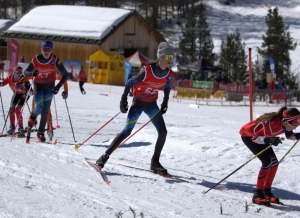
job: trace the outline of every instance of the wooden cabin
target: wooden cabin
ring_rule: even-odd
[[[94,13],[89,13],[89,9],[99,10],[99,7],[77,6],[62,6],[56,5],[54,6],[40,6],[33,9],[25,15],[17,22],[7,30],[2,33],[1,37],[7,39],[7,58],[9,61],[10,55],[10,46],[12,38],[19,43],[19,57],[24,56],[26,62],[30,62],[32,57],[40,53],[40,45],[42,40],[50,40],[54,42],[54,54],[58,56],[63,64],[65,60],[73,60],[80,61],[83,67],[87,70],[89,57],[98,50],[109,51],[117,51],[126,58],[136,52],[137,50],[151,58],[156,59],[156,51],[160,42],[165,41],[163,37],[148,24],[137,11],[133,11],[122,9],[113,9],[117,11],[129,11],[124,14],[116,17],[117,23],[115,26],[109,26],[104,34],[96,38],[94,36],[90,37],[88,33],[82,36],[74,36],[73,30],[63,29],[60,31],[51,31],[51,26],[39,27],[41,21],[46,24],[57,15],[58,10],[68,11],[73,9],[86,10],[85,14],[91,17]],[[74,19],[72,26],[84,19],[82,13],[75,17],[73,12],[72,16],[62,19],[57,24],[58,28],[64,28],[69,24],[65,22],[73,22],[69,19]],[[47,13],[42,17],[39,12],[40,19],[36,19],[32,18],[29,23],[30,16],[35,10],[47,8]],[[112,8],[100,8],[102,14],[94,17],[94,21],[105,19],[103,13],[107,10],[112,10]],[[89,24],[88,22],[83,27],[85,32],[88,32]],[[29,24],[33,28],[26,28]],[[79,23],[78,28],[81,28]]]

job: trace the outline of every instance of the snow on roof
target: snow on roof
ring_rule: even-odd
[[[32,34],[51,35],[65,36],[96,39],[102,39],[132,11],[129,10],[113,8],[107,8],[84,6],[50,5],[52,6],[40,6],[33,9],[7,30],[7,32],[32,33]]]
[[[0,19],[0,32],[4,31],[5,30],[11,25],[13,24],[11,23],[15,22],[13,20],[5,19]]]

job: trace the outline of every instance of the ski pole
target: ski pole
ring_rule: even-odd
[[[151,120],[148,121],[142,126],[132,134],[123,141],[114,151],[120,147],[121,146],[133,136],[148,124],[151,123],[149,122],[153,120],[152,119],[161,111],[159,110],[149,119]]]
[[[2,135],[4,130],[6,126],[7,120],[9,116],[9,114],[12,109],[12,107],[10,107],[10,108],[7,115],[5,119],[4,125],[1,133],[0,134]]]
[[[14,107],[10,107],[10,108],[7,115],[5,119],[5,121],[1,134],[2,135],[4,130],[6,126],[7,120],[11,111],[13,108]]]
[[[71,127],[72,132],[73,134],[74,142],[77,142],[75,139],[74,133],[71,120],[69,112],[67,102],[65,98],[65,102],[68,114]]]
[[[20,101],[20,98],[15,106],[12,105],[9,109],[8,113],[5,119],[5,121],[1,134],[3,134],[4,129],[6,126],[7,121],[10,113],[13,108],[17,106]],[[14,100],[16,96],[15,93],[11,101],[11,105],[13,101],[14,103]]]
[[[80,149],[78,148],[80,147],[93,136],[103,128],[109,123],[116,117],[121,113],[121,111],[119,112],[109,120],[95,132],[84,141],[81,143],[75,145],[74,148],[76,150]]]
[[[218,185],[226,179],[232,175],[243,167],[251,161],[257,157],[265,151],[271,147],[273,146],[271,145],[269,145],[254,156],[249,160],[242,165],[227,176],[217,183],[210,188],[206,191],[203,192],[203,194],[205,194]]]
[[[56,116],[56,120],[57,124],[56,128],[60,128],[59,124],[58,123],[58,118],[56,105],[55,96],[53,96],[55,109]]]
[[[2,108],[3,116],[5,122],[5,115],[4,108],[3,104],[1,90],[0,92],[0,96]],[[3,130],[2,133],[4,130],[3,128]],[[6,129],[7,131],[7,128]]]
[[[299,141],[298,139],[293,145],[285,154],[281,159],[279,162],[280,164],[283,160],[290,152],[296,145]]]

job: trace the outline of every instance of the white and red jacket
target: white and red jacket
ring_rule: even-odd
[[[153,102],[157,100],[158,96],[158,92],[166,83],[170,81],[170,80],[173,75],[173,71],[171,69],[164,77],[160,78],[155,76],[152,70],[151,65],[147,65],[145,68],[145,76],[143,80],[143,81],[133,85],[133,96],[137,99],[147,102]]]

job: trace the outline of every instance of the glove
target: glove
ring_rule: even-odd
[[[160,112],[161,110],[161,114],[165,114],[168,108],[168,106],[167,102],[163,101],[161,105]]]
[[[63,99],[67,99],[68,97],[68,92],[67,91],[63,91],[62,94]]]
[[[282,139],[279,137],[266,137],[264,140],[265,144],[270,144],[276,146],[278,146],[280,142],[281,145],[282,143]]]
[[[121,99],[120,104],[120,109],[122,113],[127,113],[128,109],[128,104],[127,99]]]
[[[300,133],[295,133],[294,135],[297,140],[300,140]]]
[[[54,88],[53,90],[52,88],[52,93],[55,95],[58,93],[61,86],[60,85],[56,85]]]
[[[36,70],[35,70],[30,74],[33,76],[37,76],[39,72]]]

